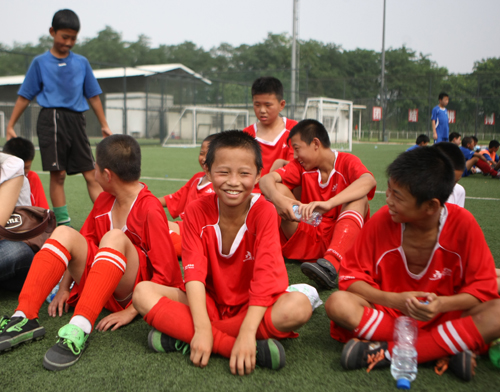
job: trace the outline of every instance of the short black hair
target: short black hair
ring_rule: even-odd
[[[438,99],[441,100],[446,97],[450,97],[449,96],[446,92],[441,92],[439,95]]]
[[[434,145],[433,144],[433,148],[436,148],[442,152],[451,162],[454,170],[458,170],[463,171],[465,168],[465,156],[457,145],[453,143],[449,142],[441,142]]]
[[[264,94],[275,94],[278,101],[283,101],[284,91],[283,86],[280,80],[274,77],[267,76],[269,77],[261,77],[255,80],[252,85],[251,92],[253,98],[255,95]]]
[[[294,135],[299,134],[302,141],[303,141],[309,146],[315,138],[319,139],[323,147],[330,148],[331,144],[328,133],[326,129],[323,124],[316,120],[312,119],[306,119],[301,121],[294,126],[290,132],[287,141],[288,143]]]
[[[17,157],[23,160],[24,162],[33,160],[35,155],[35,149],[33,144],[30,140],[20,137],[12,138],[6,142],[3,148],[3,152]]]
[[[457,132],[451,132],[449,135],[449,141],[451,141],[457,138],[462,137],[460,136],[462,135]]]
[[[74,11],[68,9],[64,9],[56,12],[53,17],[52,24],[52,28],[56,31],[63,29],[70,29],[79,32],[80,28],[80,23],[79,19],[77,15]]]
[[[417,138],[416,140],[416,144],[419,145],[422,143],[429,143],[430,141],[429,137],[428,136],[424,134],[420,134]]]
[[[101,171],[107,169],[115,173],[119,179],[125,182],[131,182],[139,180],[141,172],[141,150],[137,141],[132,137],[128,135],[116,134],[105,138],[96,146],[96,161]]]
[[[477,145],[478,141],[478,138],[476,136],[472,135],[470,137]]]
[[[211,134],[209,135],[203,139],[202,144],[206,142],[210,143],[217,135],[218,134]]]
[[[466,149],[468,145],[473,142],[473,139],[469,136],[467,136],[463,138],[461,144],[462,142],[462,147],[466,147]]]
[[[387,173],[388,177],[398,184],[406,188],[415,199],[418,207],[425,202],[435,198],[439,200],[440,204],[444,205],[452,192],[455,185],[455,175],[451,162],[439,149],[431,147],[423,147],[401,153],[387,168]]]
[[[229,130],[217,134],[211,142],[206,156],[205,163],[209,171],[210,171],[215,159],[216,152],[222,148],[242,148],[247,149],[253,152],[255,156],[255,165],[257,169],[257,173],[260,173],[263,167],[261,149],[259,144],[255,138],[245,132],[238,130]]]
[[[495,148],[500,147],[500,143],[496,140],[492,140],[489,142],[489,146],[490,150],[491,148]]]

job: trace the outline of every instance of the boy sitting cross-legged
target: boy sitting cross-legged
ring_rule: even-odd
[[[375,192],[376,182],[373,176],[355,155],[331,150],[329,136],[324,126],[318,121],[309,119],[299,122],[291,131],[289,137],[291,145],[294,149],[295,159],[286,166],[268,174],[260,180],[260,186],[264,195],[274,203],[281,218],[281,240],[283,255],[289,259],[305,261],[301,266],[302,272],[324,288],[333,288],[342,259],[356,238],[369,214],[368,200],[372,198]],[[314,210],[323,214],[323,219],[317,228],[306,223],[297,221],[293,209],[293,205],[299,205],[299,212],[307,220]],[[291,191],[298,186],[302,187],[300,202],[296,200]]]
[[[207,176],[205,170],[205,160],[211,140],[217,135],[213,134],[208,136],[204,139],[200,148],[200,152],[198,157],[199,163],[203,171],[197,173],[182,187],[176,192],[159,198],[162,206],[168,208],[169,213],[174,219],[178,217],[184,218],[184,211],[189,203],[201,197],[214,193],[212,185]],[[170,234],[178,257],[181,257],[181,252],[182,220],[173,222],[169,221]]]
[[[132,137],[124,135],[112,135],[98,143],[95,174],[96,180],[104,190],[99,196],[80,233],[70,227],[62,226],[57,228],[35,257],[19,297],[19,305],[7,324],[2,319],[0,337],[0,351],[7,350],[23,342],[43,337],[45,330],[37,321],[38,313],[46,297],[64,274],[59,290],[48,309],[50,316],[62,315],[63,307],[67,312],[68,304],[77,306],[70,322],[59,330],[57,343],[46,353],[43,362],[44,367],[50,370],[63,370],[78,361],[86,347],[86,343],[95,322],[103,307],[115,313],[102,319],[97,326],[98,330],[116,329],[131,322],[138,313],[131,304],[132,293],[137,282],[147,280],[175,287],[182,286],[182,276],[168,232],[168,223],[158,199],[151,194],[145,185],[139,182],[141,163],[141,154],[139,145]],[[75,285],[70,295],[69,286],[74,279]]]
[[[157,352],[190,351],[190,358],[195,366],[206,367],[212,352],[230,358],[231,373],[240,375],[252,373],[256,365],[277,370],[285,365],[285,351],[277,339],[297,337],[293,331],[307,322],[312,315],[312,307],[306,295],[298,292],[287,292],[288,278],[279,242],[276,208],[259,194],[251,194],[262,170],[262,160],[259,146],[253,137],[241,131],[228,131],[220,134],[211,142],[206,159],[207,173],[216,194],[203,197],[190,203],[186,208],[182,241],[185,290],[150,282],[140,283],[134,292],[133,302],[136,309],[153,328],[148,337],[149,346]]]
[[[483,351],[486,345],[500,336],[500,304],[493,258],[479,226],[468,210],[446,202],[455,184],[453,168],[448,158],[436,148],[420,148],[400,155],[387,169],[389,179],[386,194],[387,206],[379,210],[364,227],[354,245],[347,254],[339,275],[339,291],[332,294],[325,304],[326,313],[332,321],[331,336],[343,342],[349,340],[342,353],[341,362],[345,369],[388,366],[393,346],[394,319],[404,314],[418,320],[418,338],[416,345],[419,363],[443,359],[439,364],[442,370],[449,366],[456,375],[465,380],[470,380],[474,372],[474,352]]]

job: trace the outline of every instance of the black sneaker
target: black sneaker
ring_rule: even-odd
[[[474,370],[477,365],[476,358],[475,354],[468,352],[462,352],[450,357],[445,357],[438,360],[435,367],[435,371],[438,375],[442,375],[449,368],[456,376],[465,381],[471,381],[475,374],[475,370]]]
[[[260,367],[265,367],[274,370],[278,370],[284,367],[286,361],[284,348],[280,342],[274,339],[269,339],[265,340],[257,340],[256,364]]]
[[[148,346],[153,350],[157,352],[164,353],[179,351],[183,354],[186,354],[190,352],[190,346],[189,344],[169,336],[153,328],[148,335]]]
[[[28,342],[41,339],[45,334],[45,329],[39,324],[37,319],[31,319],[20,317],[14,317],[10,320],[4,316],[0,322],[0,352],[9,350],[14,347],[24,342]],[[5,323],[8,319],[9,321]]]
[[[80,327],[71,324],[67,324],[58,331],[58,342],[48,350],[45,355],[43,361],[43,365],[47,370],[57,371],[65,369],[76,363],[80,358],[87,346],[87,340],[89,336]]]
[[[390,366],[391,362],[386,358],[385,353],[388,347],[387,342],[378,342],[364,341],[357,339],[352,339],[346,343],[343,349],[341,357],[341,364],[344,369],[349,370],[358,369],[366,367],[368,372],[373,369],[381,368]]]
[[[316,263],[306,262],[302,263],[300,268],[301,268],[302,273],[312,280],[316,282],[321,288],[332,289],[336,287],[337,272],[334,266],[327,260],[323,258],[319,258]]]

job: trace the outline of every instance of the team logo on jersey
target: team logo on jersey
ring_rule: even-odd
[[[187,264],[184,268],[184,270],[193,269],[194,269],[194,264]]]
[[[285,148],[283,149],[288,148],[288,145],[285,143],[284,143],[282,148]]]
[[[336,192],[338,185],[339,184],[334,184],[334,186],[332,188],[332,192]]]
[[[210,194],[211,193],[215,193],[215,191],[211,188],[208,189],[204,192]]]
[[[248,251],[247,252],[244,258],[243,262],[254,260],[254,258],[251,253],[252,252]]]
[[[442,272],[437,270],[435,270],[432,276],[432,277],[429,278],[429,280],[434,281],[442,279],[444,277],[453,275],[451,269],[447,268],[444,268]]]

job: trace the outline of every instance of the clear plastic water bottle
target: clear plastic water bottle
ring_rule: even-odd
[[[301,221],[305,223],[309,224],[315,227],[316,227],[321,223],[322,219],[322,214],[321,214],[317,212],[313,212],[309,218],[310,219],[303,219],[301,214],[299,212],[299,206],[294,204],[293,209],[296,218]]]
[[[57,293],[59,289],[59,282],[52,290],[48,296],[47,295],[46,302],[50,304],[54,298]]]
[[[415,348],[418,333],[417,322],[413,318],[402,316],[396,319],[394,329],[394,339],[395,345],[392,352],[391,361],[391,374],[397,382],[397,388],[402,389],[410,389],[410,383],[415,380],[417,373],[417,352]]]

